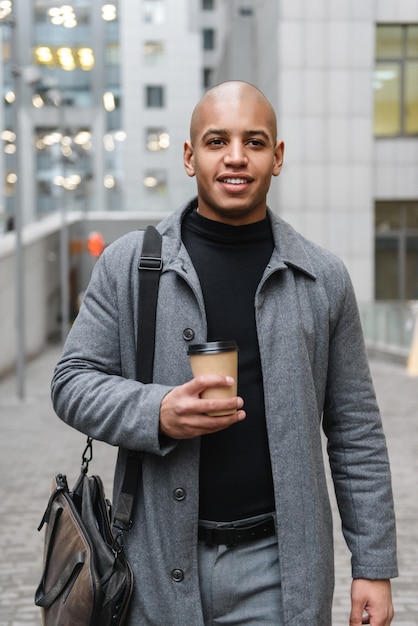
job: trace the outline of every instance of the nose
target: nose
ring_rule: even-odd
[[[228,148],[225,154],[224,158],[225,164],[235,167],[241,167],[247,164],[248,160],[245,150],[245,146],[243,145],[241,141],[237,140],[229,142]]]

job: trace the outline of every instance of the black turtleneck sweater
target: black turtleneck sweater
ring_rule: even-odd
[[[244,399],[247,416],[245,420],[217,433],[203,436],[201,443],[200,482],[200,519],[218,521],[230,521],[274,511],[273,487],[265,419],[263,385],[254,310],[255,293],[265,268],[270,259],[274,245],[269,218],[256,223],[242,226],[234,226],[206,219],[194,211],[186,216],[183,223],[182,237],[199,277],[203,293],[208,325],[207,341],[236,340],[239,348],[238,394]]]

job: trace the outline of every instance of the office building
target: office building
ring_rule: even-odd
[[[257,85],[268,95],[278,112],[279,131],[286,144],[285,165],[279,179],[273,181],[269,201],[273,209],[311,239],[340,255],[349,268],[359,300],[418,300],[418,7],[414,0],[314,0],[121,0],[107,4],[98,0],[74,0],[64,5],[48,0],[32,0],[30,10],[16,2],[16,26],[0,28],[4,62],[3,151],[0,162],[4,182],[3,225],[13,215],[14,153],[13,84],[10,73],[13,38],[21,72],[21,101],[17,111],[21,157],[20,186],[25,223],[34,221],[61,206],[83,212],[112,211],[161,215],[175,208],[194,193],[194,182],[183,173],[182,148],[192,107],[207,86],[226,79],[245,79]]]

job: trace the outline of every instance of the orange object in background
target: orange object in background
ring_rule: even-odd
[[[99,232],[95,231],[89,234],[87,243],[87,247],[89,252],[91,256],[95,257],[99,257],[104,250],[105,244],[102,234]]]

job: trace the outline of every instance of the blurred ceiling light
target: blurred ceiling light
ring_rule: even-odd
[[[104,135],[103,139],[104,145],[105,150],[109,152],[113,151],[115,149],[115,145],[112,134],[107,133],[109,134]]]
[[[115,131],[114,135],[114,139],[121,142],[126,140],[126,132],[122,130],[118,130],[120,131]]]
[[[51,49],[47,46],[39,46],[35,48],[35,57],[38,63],[41,64],[46,65],[51,64],[54,62],[53,55]]]
[[[63,5],[60,7],[51,7],[48,12],[50,20],[53,25],[61,25],[67,28],[74,28],[77,24],[76,16],[73,8],[69,5]]]
[[[105,110],[109,112],[114,111],[116,107],[115,102],[114,94],[111,92],[105,92],[103,95],[103,102]]]
[[[116,184],[114,176],[110,174],[106,174],[104,178],[104,184],[105,188],[110,189],[114,188]]]
[[[148,133],[147,142],[146,146],[149,151],[159,151],[164,150],[168,148],[170,144],[170,137],[167,132],[155,130]]]
[[[154,176],[148,176],[144,178],[143,183],[145,187],[152,188],[157,186],[158,182],[157,178]]]
[[[17,181],[17,176],[15,172],[10,172],[6,177],[6,182],[10,184],[15,184]]]
[[[67,190],[72,190],[76,189],[82,180],[81,176],[78,174],[74,174],[67,177],[60,175],[54,177],[53,182],[54,185],[62,187]]]
[[[12,104],[15,100],[15,93],[12,91],[8,91],[5,95],[4,97],[5,101],[9,104]]]
[[[16,134],[12,131],[6,129],[1,132],[0,137],[3,140],[9,142],[14,142],[16,139]]]
[[[68,145],[62,145],[61,148],[61,154],[65,157],[70,157],[73,153],[73,152],[70,146]]]
[[[81,182],[81,176],[77,174],[74,174],[64,178],[63,185],[65,189],[69,190],[73,190],[77,188],[77,187]]]
[[[0,3],[0,20],[5,18],[9,16],[11,14],[12,10],[12,4],[11,0],[1,0]]]
[[[116,20],[117,16],[117,13],[116,6],[112,4],[106,4],[102,6],[102,19],[105,21],[111,21]]]
[[[74,142],[78,145],[82,146],[85,144],[90,143],[91,139],[91,133],[88,131],[81,131],[76,134],[74,138]]]
[[[57,49],[57,55],[59,63],[63,70],[68,71],[73,71],[76,66],[72,49],[68,47],[62,47]]]
[[[91,70],[94,66],[94,58],[93,49],[86,47],[77,49],[77,53],[79,62],[81,69],[87,71]]]
[[[61,142],[62,138],[62,134],[59,132],[54,132],[45,135],[42,140],[46,147],[47,146],[51,146]]]
[[[397,76],[397,72],[393,70],[375,70],[373,73],[373,77],[379,81],[383,80],[383,81],[387,80],[391,80],[395,78]]]
[[[170,145],[170,138],[169,134],[164,132],[160,134],[158,142],[159,144],[160,149],[167,149]]]
[[[44,106],[44,101],[42,97],[38,94],[34,94],[32,97],[32,103],[35,108],[40,109]]]
[[[7,154],[15,154],[16,150],[16,145],[13,143],[7,143],[4,148],[4,152]]]

